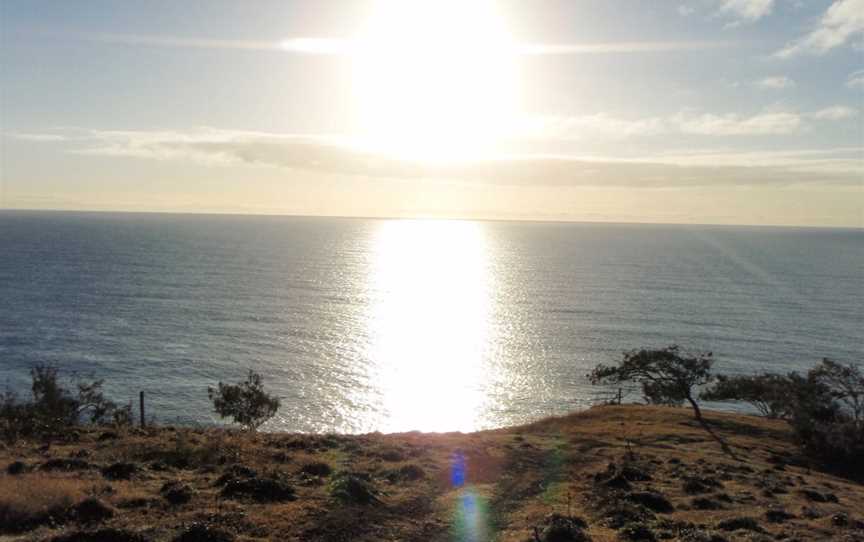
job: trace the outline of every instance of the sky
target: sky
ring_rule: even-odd
[[[0,208],[463,218],[864,227],[864,0],[697,0],[690,2],[535,0],[530,2],[479,0],[256,1],[87,1],[0,0]]]

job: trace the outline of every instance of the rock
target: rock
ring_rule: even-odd
[[[97,523],[112,518],[115,514],[114,509],[96,498],[92,497],[84,500],[74,506],[72,513],[75,519],[81,523]]]
[[[178,536],[173,539],[173,542],[232,542],[236,539],[232,533],[204,523],[193,523],[182,531]]]
[[[190,502],[196,492],[192,487],[187,484],[177,481],[172,481],[164,484],[160,490],[160,494],[165,500],[174,505],[181,505]]]
[[[109,480],[129,480],[136,474],[139,472],[139,468],[135,463],[118,462],[102,469],[102,475]]]
[[[249,498],[258,502],[273,502],[292,501],[296,499],[295,493],[293,487],[285,481],[277,478],[259,478],[238,479],[233,479],[227,482],[221,492],[221,495],[226,498]]]

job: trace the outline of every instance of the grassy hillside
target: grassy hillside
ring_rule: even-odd
[[[82,430],[73,442],[48,446],[26,442],[0,450],[0,540],[110,541],[303,540],[529,541],[606,540],[864,540],[864,486],[812,469],[798,459],[785,422],[708,411],[707,419],[736,456],[731,456],[682,409],[631,405],[602,407],[525,426],[467,434],[324,435],[246,434],[230,431],[163,427],[118,434],[103,430]]]

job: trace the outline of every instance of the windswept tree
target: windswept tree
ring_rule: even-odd
[[[261,376],[250,369],[246,380],[237,384],[226,384],[219,382],[217,388],[208,387],[208,396],[213,403],[215,412],[223,419],[229,417],[245,429],[254,432],[265,422],[274,416],[281,404],[279,397],[268,394],[264,389]]]
[[[753,375],[738,375],[732,376],[718,375],[715,383],[710,387],[702,392],[700,396],[702,400],[723,402],[732,401],[738,401],[750,404],[764,416],[771,418],[780,418],[785,419],[791,416],[794,408],[794,392],[797,380],[796,375],[783,375],[771,373],[764,373]]]
[[[842,365],[825,357],[820,364],[810,371],[809,377],[826,387],[832,399],[836,402],[839,412],[860,427],[864,426],[864,374],[857,365]]]
[[[695,417],[701,424],[705,424],[698,404],[695,390],[700,386],[707,384],[712,380],[711,369],[713,361],[712,353],[700,353],[690,354],[683,352],[676,344],[665,348],[653,350],[642,349],[625,352],[621,361],[615,366],[599,365],[587,376],[592,384],[604,384],[615,385],[632,382],[640,383],[647,402],[654,404],[681,405],[687,400],[693,408]]]

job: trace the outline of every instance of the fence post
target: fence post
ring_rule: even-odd
[[[140,415],[140,424],[141,428],[145,428],[145,408],[144,395],[144,391],[140,391],[139,395]]]

